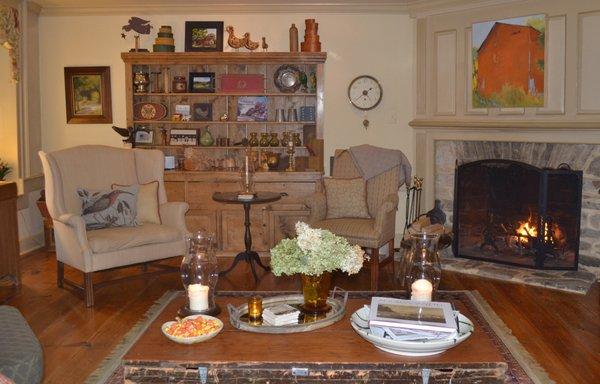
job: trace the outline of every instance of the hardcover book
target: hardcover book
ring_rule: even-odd
[[[457,331],[457,325],[450,302],[422,302],[407,300],[379,297],[372,298],[369,320],[369,327],[384,327],[414,329],[451,333]]]

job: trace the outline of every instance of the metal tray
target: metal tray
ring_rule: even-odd
[[[325,314],[316,316],[303,314],[299,316],[297,324],[291,324],[279,326],[264,325],[261,320],[250,320],[247,315],[248,307],[246,303],[236,307],[229,303],[227,306],[230,322],[235,328],[250,332],[280,334],[306,332],[326,327],[342,319],[345,313],[345,308],[349,293],[336,286],[327,300],[327,303],[331,306],[331,310]],[[285,303],[298,308],[304,301],[303,294],[292,294],[270,297],[263,299],[263,309]]]

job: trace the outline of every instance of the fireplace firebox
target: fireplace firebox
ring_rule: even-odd
[[[564,164],[557,169],[542,169],[517,161],[492,159],[472,162],[457,166],[455,174],[454,209],[453,228],[454,234],[453,251],[455,256],[539,269],[576,270],[578,265],[582,185],[582,172],[572,170]]]

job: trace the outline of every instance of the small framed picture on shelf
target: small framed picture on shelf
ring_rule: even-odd
[[[195,103],[193,106],[193,120],[196,121],[212,121],[212,104],[210,103]]]
[[[198,144],[198,134],[197,130],[191,129],[171,129],[170,134],[169,145],[182,146],[194,146]]]
[[[189,88],[190,92],[195,93],[215,93],[215,72],[190,72],[189,75]]]
[[[154,131],[139,130],[136,133],[135,138],[135,142],[138,144],[152,144],[153,142]]]
[[[176,104],[175,107],[175,112],[176,114],[180,114],[182,117],[181,121],[182,120],[185,121],[184,118],[191,115],[191,106],[188,104]]]
[[[223,52],[223,39],[224,23],[221,21],[185,21],[185,52]]]
[[[267,96],[243,96],[238,98],[237,121],[267,121]]]

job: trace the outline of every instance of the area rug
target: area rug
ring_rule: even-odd
[[[514,384],[523,383],[541,384],[554,383],[543,369],[529,354],[512,334],[510,330],[496,314],[482,296],[476,291],[454,291],[450,292],[439,292],[441,300],[461,301],[470,311],[470,321],[489,336],[498,350],[503,356],[508,366],[506,383]],[[125,354],[169,303],[173,299],[183,293],[170,291],[164,294],[147,312],[142,318],[126,335],[121,342],[109,355],[95,372],[87,378],[86,383],[93,384],[110,384],[123,383],[123,370],[121,366],[121,359]],[[220,297],[234,297],[256,295],[268,296],[293,293],[277,291],[261,292],[251,291],[253,292],[219,292]],[[376,293],[381,296],[398,297],[404,297],[405,293],[401,291],[388,291]],[[373,292],[350,292],[350,297],[371,297]]]

